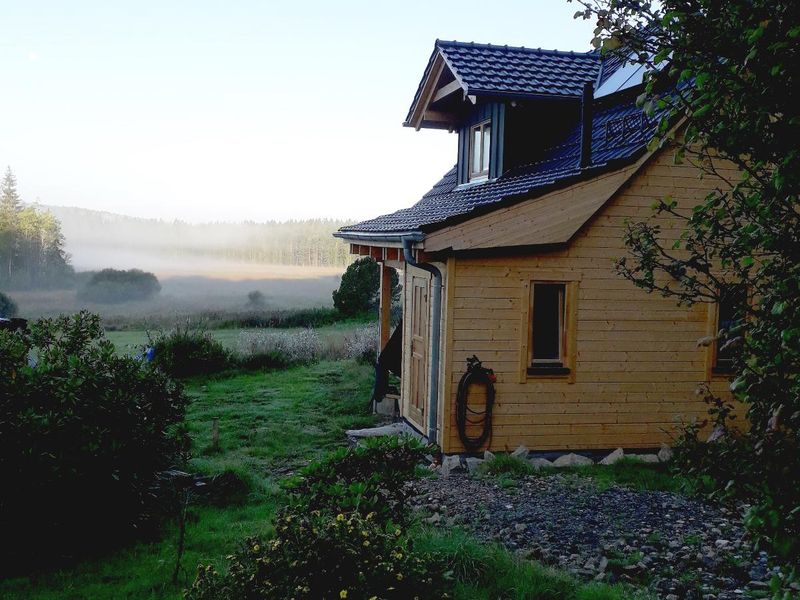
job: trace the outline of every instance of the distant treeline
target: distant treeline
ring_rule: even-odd
[[[211,223],[193,224],[185,222],[138,218],[79,208],[50,206],[46,208],[59,219],[69,244],[97,247],[113,247],[118,250],[155,252],[164,256],[209,257],[258,263],[316,267],[331,266],[344,267],[351,262],[347,244],[332,237],[332,233],[351,221],[328,219],[232,223]]]
[[[58,220],[51,213],[23,206],[17,190],[17,184],[13,172],[8,167],[0,185],[0,288],[5,289],[46,288],[63,286],[71,281],[74,274],[64,249],[64,240]]]

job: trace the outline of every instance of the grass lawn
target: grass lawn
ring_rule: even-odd
[[[82,599],[179,599],[184,586],[193,579],[198,562],[222,565],[225,557],[247,536],[269,533],[271,517],[280,501],[274,470],[312,459],[344,443],[343,429],[370,425],[372,418],[367,412],[367,402],[372,382],[372,368],[349,361],[325,363],[278,372],[241,374],[221,379],[191,382],[187,388],[192,398],[187,420],[193,441],[192,470],[208,474],[232,470],[252,482],[252,492],[240,505],[220,507],[205,506],[192,508],[192,520],[187,529],[187,548],[182,563],[185,568],[181,584],[176,587],[170,582],[176,556],[176,530],[171,528],[160,543],[134,545],[103,559],[85,561],[73,568],[33,577],[0,582],[0,596],[5,600]],[[214,417],[220,420],[220,452],[210,452],[211,424]]]
[[[147,341],[147,330],[125,330],[123,331],[106,331],[106,337],[115,344],[118,352],[129,354],[136,354],[141,352],[141,348]],[[340,323],[315,328],[324,345],[335,345],[343,336],[357,328],[364,327],[369,323],[354,321],[345,321]],[[227,329],[209,329],[208,333],[215,339],[219,341],[230,350],[236,350],[239,333],[246,331],[289,332],[298,332],[300,328],[268,328],[254,329],[231,328]]]
[[[287,472],[345,443],[343,429],[368,426],[375,421],[366,409],[372,382],[372,368],[349,361],[338,361],[266,373],[247,373],[191,381],[187,387],[192,400],[188,410],[187,422],[193,445],[192,471],[207,474],[232,472],[249,483],[249,494],[228,506],[192,506],[179,584],[173,585],[170,581],[176,560],[177,532],[173,525],[157,543],[140,543],[115,552],[104,558],[86,560],[71,568],[0,582],[0,598],[7,600],[120,600],[124,599],[177,600],[193,579],[197,564],[211,564],[224,570],[227,557],[246,537],[271,534],[271,519],[284,498],[277,481]],[[420,549],[436,552],[456,576],[455,600],[466,600],[506,598],[520,600],[621,600],[641,597],[626,587],[582,583],[570,576],[520,559],[499,545],[479,543],[467,534],[456,530],[446,532],[418,529],[413,537]],[[212,420],[219,419],[220,447],[212,448]],[[644,465],[628,465],[625,469],[636,471]]]

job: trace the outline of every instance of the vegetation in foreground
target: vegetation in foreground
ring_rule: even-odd
[[[187,409],[186,422],[194,456],[187,467],[190,471],[208,475],[232,474],[247,485],[246,492],[208,502],[195,502],[189,508],[186,543],[178,585],[170,583],[177,553],[178,526],[171,524],[160,541],[135,544],[101,559],[88,559],[71,568],[53,571],[41,570],[33,577],[11,579],[0,583],[0,597],[17,600],[82,599],[115,600],[122,598],[151,599],[178,599],[193,577],[197,563],[223,565],[225,557],[249,536],[270,534],[272,517],[284,498],[277,485],[280,476],[343,444],[343,429],[368,426],[373,421],[362,399],[368,397],[371,384],[371,369],[351,361],[329,362],[268,373],[241,373],[218,379],[200,379],[189,382],[186,389],[191,401]],[[218,442],[214,441],[214,419],[218,421]]]
[[[718,187],[695,206],[680,206],[677,198],[666,196],[654,204],[655,213],[681,224],[683,231],[678,240],[665,240],[658,225],[649,219],[629,222],[625,239],[631,257],[617,261],[618,272],[637,286],[687,304],[738,298],[735,316],[706,341],[731,354],[732,392],[747,405],[749,429],[741,435],[725,428],[730,411],[719,399],[711,399],[712,415],[725,438],[721,444],[697,444],[697,429],[689,429],[683,443],[690,472],[706,479],[717,495],[732,496],[752,504],[747,522],[758,543],[794,568],[784,583],[800,584],[800,306],[797,301],[800,272],[797,233],[800,228],[800,132],[798,58],[800,51],[800,4],[794,0],[667,0],[661,1],[578,0],[583,7],[575,16],[596,21],[594,45],[608,51],[619,47],[646,70],[641,105],[651,116],[660,111],[659,134],[650,146],[677,143],[676,161],[688,161],[703,171],[703,176],[718,182]],[[732,177],[717,170],[724,164],[733,165],[740,173]],[[683,123],[679,136],[671,129],[679,121]]]
[[[35,563],[42,569],[113,547],[157,530],[159,512],[153,501],[152,489],[158,472],[181,464],[188,439],[182,428],[187,400],[182,387],[161,371],[128,357],[116,355],[113,345],[103,338],[99,318],[86,312],[74,316],[32,323],[29,331],[0,331],[0,479],[5,487],[0,500],[0,523],[4,536],[0,574],[14,573]]]

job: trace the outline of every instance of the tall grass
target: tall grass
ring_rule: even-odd
[[[430,529],[424,529],[417,532],[414,538],[414,546],[417,551],[437,556],[445,561],[456,582],[455,593],[456,600],[628,600],[652,598],[646,592],[626,586],[601,584],[584,584],[569,575],[520,558],[499,545],[479,542],[461,530],[454,529],[445,533]]]

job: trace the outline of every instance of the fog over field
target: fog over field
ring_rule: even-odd
[[[128,302],[120,304],[91,304],[79,299],[76,290],[18,290],[13,294],[28,317],[70,312],[87,308],[108,317],[160,315],[188,315],[205,311],[242,311],[248,309],[247,293],[259,290],[264,296],[264,309],[308,308],[332,305],[331,293],[338,286],[340,277],[350,260],[347,245],[332,237],[332,233],[347,221],[321,220],[257,223],[218,223],[196,224],[136,218],[105,212],[69,207],[45,206],[40,208],[52,213],[60,222],[70,262],[77,272],[105,269],[137,269],[154,272],[163,287],[157,296],[145,302]]]

